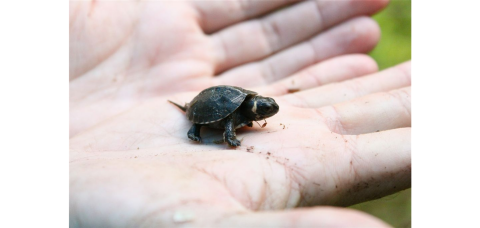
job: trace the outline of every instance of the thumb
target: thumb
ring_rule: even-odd
[[[330,227],[366,227],[370,228],[377,227],[392,227],[379,219],[365,213],[351,209],[328,207],[315,207],[313,208],[307,208],[278,211],[267,211],[239,214],[224,219],[219,223],[220,227]]]

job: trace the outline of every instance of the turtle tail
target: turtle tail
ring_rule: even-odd
[[[184,105],[186,106],[182,106],[176,103],[169,100],[167,101],[176,106],[185,112],[186,112],[187,108],[187,104]]]

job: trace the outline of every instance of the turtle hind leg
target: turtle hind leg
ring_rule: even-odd
[[[199,124],[193,124],[191,128],[190,129],[187,134],[188,138],[194,141],[202,142],[201,141],[200,133],[201,125]]]

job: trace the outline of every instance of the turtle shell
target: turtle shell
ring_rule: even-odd
[[[219,121],[219,120],[223,119],[235,111],[243,102],[247,96],[254,96],[258,94],[256,92],[243,89],[243,88],[231,86],[215,86],[206,89],[199,93],[189,104],[186,113],[187,116],[190,121],[197,124],[205,124]]]

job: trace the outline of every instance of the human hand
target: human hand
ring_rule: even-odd
[[[276,83],[258,88],[263,93],[277,93],[274,98],[280,106],[280,112],[268,119],[268,125],[264,128],[239,129],[237,137],[242,141],[242,146],[232,149],[225,144],[219,145],[210,142],[221,138],[222,131],[205,130],[201,136],[208,143],[199,144],[189,140],[186,135],[191,124],[180,110],[167,102],[167,98],[179,102],[190,101],[198,91],[153,99],[70,139],[70,220],[72,224],[89,227],[121,227],[190,225],[196,227],[381,227],[388,226],[373,217],[349,209],[322,207],[282,210],[289,208],[326,205],[346,206],[381,197],[411,187],[410,134],[411,117],[410,108],[410,62],[381,72],[348,80],[325,74],[317,68],[301,72]],[[294,80],[300,92],[289,94],[279,88],[286,88]]]
[[[388,0],[362,1],[349,0],[336,2],[328,1],[311,1],[292,4],[286,1],[275,1],[175,2],[167,1],[125,2],[79,1],[70,3],[70,137],[139,104],[149,98],[187,91],[195,91],[215,85],[224,84],[248,87],[265,85],[333,57],[350,53],[364,53],[370,51],[376,44],[379,38],[379,28],[373,20],[361,15],[370,15],[386,6]],[[359,55],[330,60],[331,73],[344,74],[344,78],[358,76],[375,71],[369,58]],[[262,15],[266,15],[260,19],[251,19]]]

